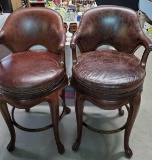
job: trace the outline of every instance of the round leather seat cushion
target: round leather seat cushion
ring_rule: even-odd
[[[11,54],[1,60],[0,65],[0,88],[3,90],[14,93],[20,93],[36,92],[47,89],[62,79],[65,74],[65,73],[64,69],[60,67],[59,63],[60,61],[60,57],[59,55],[48,52],[43,51],[37,52],[39,51],[24,51],[26,52],[22,52]]]
[[[136,89],[141,85],[142,85],[145,75],[145,70],[140,67],[140,60],[136,57],[134,55],[120,52],[113,50],[102,50],[98,51],[94,51],[85,53],[83,53],[78,57],[77,64],[73,66],[72,70],[74,79],[80,84],[88,89],[101,92],[108,92],[108,94],[112,94],[114,93],[116,94],[128,92],[132,91]]]

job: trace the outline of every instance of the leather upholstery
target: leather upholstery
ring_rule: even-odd
[[[62,154],[65,152],[64,147],[60,140],[59,133],[59,128],[58,126],[59,122],[65,113],[70,113],[70,109],[66,107],[65,100],[65,88],[68,83],[68,79],[66,75],[65,62],[65,51],[66,35],[63,20],[59,13],[51,9],[39,7],[32,8],[26,8],[17,10],[11,14],[10,14],[0,32],[0,44],[5,46],[10,49],[12,53],[0,61],[0,110],[7,125],[10,132],[11,138],[10,142],[6,148],[10,151],[14,150],[15,146],[16,136],[15,132],[14,125],[18,128],[25,131],[33,132],[37,132],[45,130],[53,127],[54,134],[57,147],[59,153]],[[50,108],[52,121],[52,124],[41,128],[27,128],[17,123],[14,117],[14,112],[15,108],[24,109],[29,112],[31,108],[43,102],[47,102]],[[62,100],[63,110],[59,116],[59,97]],[[46,49],[40,50],[33,50],[32,46],[40,45]],[[9,112],[7,107],[7,103],[13,107],[11,116]]]
[[[38,8],[34,8],[22,9],[18,11],[13,12],[8,18],[5,23],[0,33],[0,42],[8,47],[13,53],[10,55],[2,59],[0,68],[1,72],[0,79],[0,88],[2,93],[10,97],[22,99],[34,98],[55,89],[61,82],[64,78],[65,74],[64,63],[64,49],[66,36],[63,21],[60,15],[56,12],[50,9]],[[36,45],[40,45],[44,46],[47,50],[40,50],[39,52],[31,50],[32,51],[28,51],[31,47]]]
[[[143,84],[146,73],[145,69],[148,56],[152,48],[152,41],[146,37],[141,28],[137,14],[132,10],[128,8],[118,6],[114,6],[99,6],[84,12],[77,30],[72,38],[71,43],[73,63],[71,84],[74,88],[76,93],[75,98],[75,106],[77,126],[77,137],[72,149],[77,152],[81,142],[83,125],[93,131],[106,134],[115,133],[124,129],[124,147],[127,158],[133,155],[131,148],[129,146],[129,139],[131,131],[139,109],[141,97],[141,92],[143,88]],[[85,102],[84,104],[85,99],[101,109],[110,110],[118,109],[120,117],[124,114],[122,107],[126,106],[128,113],[128,117],[126,123],[121,127],[114,130],[100,130],[90,125],[83,121],[83,113]],[[142,45],[145,49],[140,60],[133,53]],[[103,45],[109,45],[116,49],[106,48],[108,49],[98,48]],[[78,47],[81,53],[79,55],[77,49]]]
[[[115,6],[100,6],[89,10],[84,13],[77,31],[73,37],[71,41],[71,47],[73,50],[73,61],[75,65],[73,67],[73,79],[83,87],[87,88],[91,90],[105,94],[116,94],[127,93],[137,89],[143,83],[145,75],[145,66],[148,55],[147,53],[152,46],[151,41],[146,37],[142,31],[136,12],[130,9],[125,7]],[[141,60],[137,59],[133,54],[142,44],[146,48],[147,48]],[[115,48],[117,51],[111,51],[107,50],[101,51],[97,51],[99,47],[103,45],[109,45]],[[77,45],[82,55],[77,60],[76,49]]]
[[[113,50],[102,50],[100,51],[96,51],[88,52],[81,54],[78,58],[77,62],[78,63],[73,66],[73,76],[80,84],[88,89],[93,90],[97,91],[96,92],[112,94],[121,94],[126,92],[130,92],[136,89],[141,85],[142,85],[145,75],[145,71],[144,69],[140,67],[140,60],[133,55],[127,54]]]
[[[19,52],[27,50],[33,46],[36,45],[41,45],[45,47],[48,51],[55,53],[59,53],[59,50],[63,48],[66,36],[62,34],[63,30],[62,23],[63,23],[62,19],[58,13],[50,9],[47,9],[43,10],[43,8],[38,8],[38,10],[35,6],[34,8],[28,8],[28,10],[24,9],[20,10],[19,16],[16,11],[11,14],[11,19],[9,16],[5,22],[5,26],[3,26],[2,31],[0,35],[0,42],[3,43],[7,42],[7,46],[14,52]],[[20,32],[17,31],[20,30]],[[38,25],[41,24],[43,25]]]
[[[136,12],[128,8],[123,7],[115,6],[117,8],[113,8],[112,6],[100,6],[90,10],[84,14],[80,22],[79,29],[77,33],[73,38],[71,42],[71,47],[73,47],[73,44],[76,43],[80,49],[82,53],[89,51],[96,50],[99,46],[104,45],[108,45],[112,46],[117,50],[122,52],[131,53],[137,49],[141,44],[147,47],[150,43],[150,40],[146,39],[142,31]]]
[[[62,80],[65,75],[64,69],[59,65],[60,60],[60,56],[53,53],[42,51],[38,52],[34,51],[26,51],[24,52],[17,52],[19,53],[9,55],[1,60],[0,71],[1,71],[0,78],[0,87],[2,91],[3,89],[3,94],[9,94],[9,96],[14,97],[16,93],[17,94],[23,95],[22,96],[22,98],[28,97],[29,99],[29,96],[33,98],[37,95],[41,94],[44,92],[51,90],[57,82]],[[36,94],[35,96],[32,94]]]

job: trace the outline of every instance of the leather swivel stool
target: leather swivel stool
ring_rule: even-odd
[[[38,8],[30,8],[20,9],[14,12],[9,16],[0,32],[0,44],[3,44],[9,48],[13,53],[3,58],[0,62],[0,109],[2,114],[9,129],[11,136],[11,140],[7,148],[10,152],[14,149],[16,136],[15,135],[14,125],[20,129],[33,132],[40,131],[53,127],[55,139],[57,144],[58,152],[62,154],[64,151],[64,145],[60,142],[58,124],[64,113],[69,113],[70,109],[66,107],[65,102],[65,93],[64,89],[68,82],[65,69],[65,46],[66,38],[64,24],[62,19],[60,15],[55,11],[50,9],[42,8]],[[24,109],[27,111],[32,107],[44,101],[48,102],[51,111],[52,117],[52,124],[43,128],[33,129],[29,129],[20,125],[15,121],[14,116],[14,112],[15,108]],[[42,45],[47,49],[41,50],[31,50],[30,48],[36,45]],[[59,117],[59,98],[61,97],[63,104],[63,112]],[[7,106],[7,103],[13,106],[12,116],[10,116]]]
[[[101,133],[115,133],[124,129],[124,147],[126,156],[131,157],[133,153],[129,146],[129,138],[140,104],[141,92],[143,88],[143,84],[146,73],[145,68],[149,52],[152,50],[152,43],[143,33],[139,22],[138,17],[134,11],[128,8],[116,6],[100,6],[86,11],[83,15],[77,31],[72,38],[71,43],[73,62],[71,84],[74,88],[76,93],[75,105],[77,124],[77,139],[73,146],[73,151],[77,151],[81,142],[82,132],[82,127],[83,125],[92,130]],[[83,116],[84,102],[85,100],[89,101],[100,108],[107,110],[113,110],[118,109],[120,115],[123,115],[122,106],[126,106],[129,114],[125,125],[118,129],[110,131],[105,131],[94,128],[83,122]],[[144,46],[145,49],[141,59],[137,58],[134,53],[140,46]],[[109,45],[116,49],[100,49],[98,48],[103,45]],[[81,53],[78,57],[77,53],[76,47],[78,47]]]

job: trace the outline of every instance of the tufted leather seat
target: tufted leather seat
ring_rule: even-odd
[[[72,38],[71,43],[73,62],[71,84],[75,90],[76,95],[75,98],[75,106],[77,125],[77,138],[72,148],[75,151],[77,151],[81,142],[82,132],[82,125],[96,132],[108,134],[118,132],[125,129],[124,140],[124,145],[126,156],[131,157],[133,153],[129,146],[129,138],[140,104],[140,98],[144,80],[146,73],[145,68],[149,52],[152,50],[152,42],[146,37],[142,31],[136,12],[128,8],[116,6],[100,6],[89,10],[84,13],[81,20],[77,31]],[[126,106],[129,114],[126,123],[121,127],[115,130],[107,131],[97,129],[83,122],[83,117],[84,101],[86,100],[102,109],[111,110],[118,109],[120,115],[125,114],[121,107]],[[134,54],[135,52],[140,46],[144,46],[145,49],[141,59],[137,58]],[[107,49],[99,48],[104,45],[110,45],[113,49]],[[81,53],[78,55],[77,46]]]
[[[53,127],[54,134],[59,154],[60,153],[64,153],[64,147],[60,140],[59,135],[59,131],[58,126],[59,120],[63,117],[64,113],[69,113],[70,109],[66,107],[65,100],[65,91],[64,89],[68,83],[68,79],[66,75],[65,62],[65,47],[66,37],[64,25],[63,21],[60,15],[55,11],[50,9],[33,7],[35,8],[30,8],[20,9],[14,12],[9,16],[0,32],[0,44],[2,44],[9,48],[13,53],[3,58],[0,62],[0,109],[3,116],[9,129],[11,136],[11,140],[7,147],[9,151],[14,150],[16,137],[15,132],[14,125],[18,128],[25,131],[34,132],[42,131]],[[15,108],[24,109],[28,112],[33,107],[44,101],[48,102],[50,109],[52,117],[52,124],[42,128],[27,128],[20,125],[15,121],[14,114]],[[59,98],[61,98],[63,103],[63,111],[59,117]],[[46,49],[40,50],[33,50],[32,46],[40,45]],[[13,107],[11,117],[10,115],[7,106],[7,102]]]

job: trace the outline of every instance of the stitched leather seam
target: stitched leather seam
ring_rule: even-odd
[[[128,91],[124,92],[106,92],[100,91],[90,88],[87,87],[89,86],[86,86],[81,82],[78,80],[79,83],[84,87],[90,90],[90,91],[94,91],[102,94],[111,95],[116,94],[116,95],[128,93],[133,91],[137,89],[135,89],[131,91],[130,91],[126,92]],[[144,79],[140,85],[141,87],[143,84],[143,83]],[[139,88],[138,86],[137,90]],[[75,77],[74,79],[76,79]]]
[[[38,92],[42,92],[47,90],[56,84],[58,83],[53,83],[50,85],[46,85],[48,86],[38,89],[34,89],[30,91],[14,91],[8,90],[0,89],[1,90],[5,92],[10,92],[11,94],[15,93],[16,94],[30,94]],[[65,76],[63,76],[60,81],[62,81],[64,77]],[[22,90],[22,89],[21,88],[21,90]]]

